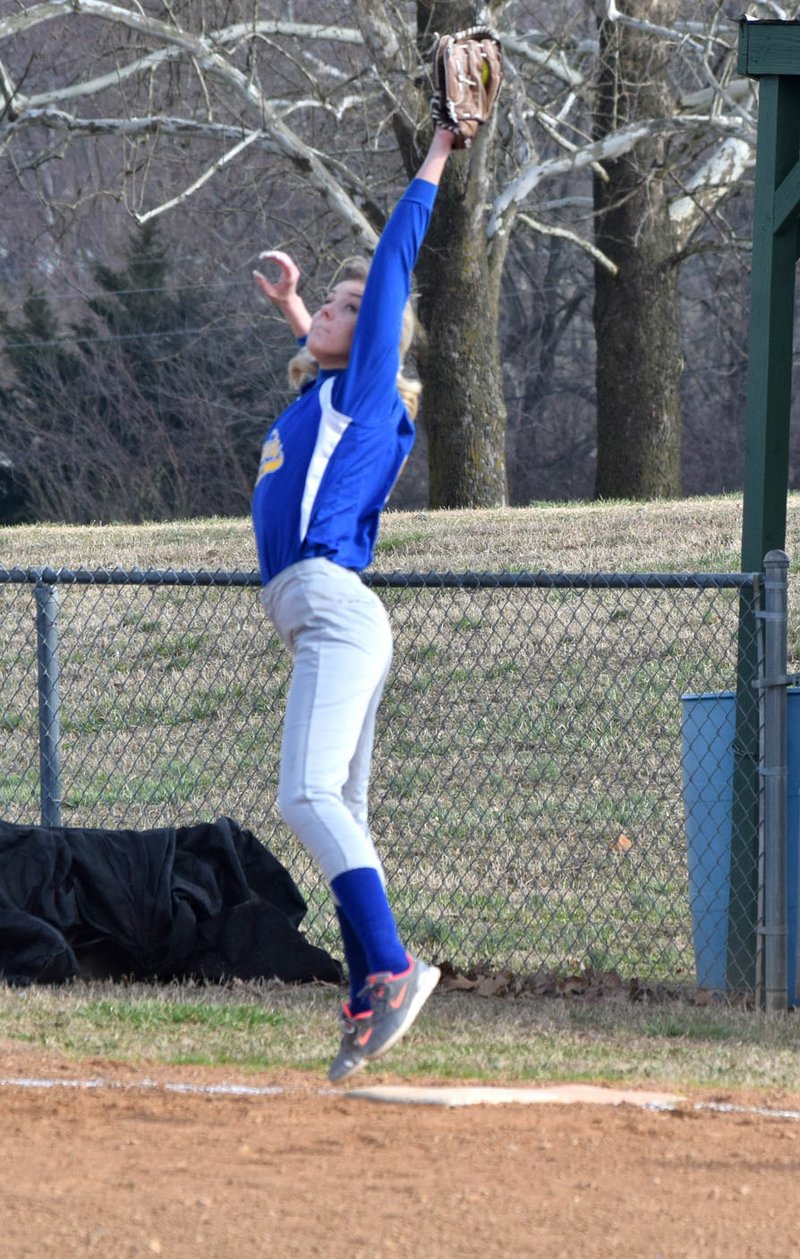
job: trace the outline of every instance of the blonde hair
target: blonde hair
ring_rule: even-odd
[[[404,306],[399,349],[400,366],[396,380],[397,390],[411,418],[415,418],[418,412],[422,389],[421,382],[404,374],[403,363],[413,341],[416,329],[416,320],[411,299]],[[320,367],[316,360],[304,346],[293,356],[288,365],[288,374],[291,387],[298,391],[316,379]],[[331,287],[345,280],[367,281],[370,263],[364,257],[353,257],[342,263],[333,278]]]

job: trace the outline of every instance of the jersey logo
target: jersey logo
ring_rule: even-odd
[[[257,479],[257,484],[263,476],[276,471],[284,464],[284,454],[279,434],[275,432],[268,436],[263,445]]]

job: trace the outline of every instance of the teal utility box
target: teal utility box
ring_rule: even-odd
[[[697,986],[724,991],[727,987],[727,963],[730,892],[734,754],[736,698],[733,692],[683,695],[682,736],[682,759],[690,899]],[[789,688],[787,707],[787,927],[788,1006],[800,1005],[797,989],[797,939],[800,815],[800,688]]]

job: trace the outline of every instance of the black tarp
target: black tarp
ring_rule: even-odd
[[[228,817],[212,823],[141,831],[31,827],[0,822],[0,979],[12,984],[53,983],[76,977],[152,980],[277,978],[285,982],[341,981],[343,968],[327,952],[312,945],[299,929],[307,905],[287,870],[253,834]]]

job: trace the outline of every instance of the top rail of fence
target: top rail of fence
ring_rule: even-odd
[[[361,574],[364,583],[375,588],[457,588],[626,589],[738,589],[757,586],[761,573],[646,572],[634,573],[606,572],[476,572],[387,572],[368,571]],[[0,569],[0,582],[35,585],[121,585],[259,587],[262,583],[259,571],[160,569],[14,567]]]

